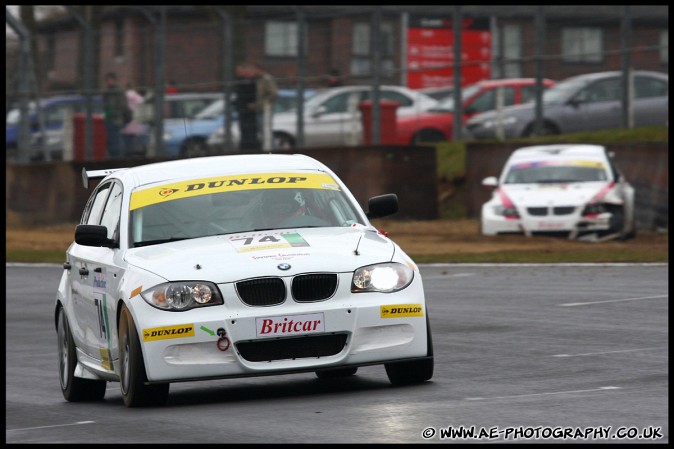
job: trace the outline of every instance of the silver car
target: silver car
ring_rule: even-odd
[[[569,78],[557,84],[543,93],[543,121],[540,135],[559,134],[617,128],[622,127],[622,71],[612,71],[581,75]],[[475,139],[495,138],[500,135],[504,138],[528,137],[534,135],[534,130],[536,117],[535,102],[504,108],[499,114],[496,110],[476,115],[466,122],[464,135]],[[644,126],[666,125],[668,118],[668,74],[649,71],[633,71],[633,122],[635,127]]]
[[[304,105],[304,144],[309,147],[356,145],[362,142],[362,125],[358,106],[362,101],[370,99],[371,86],[345,86],[327,89],[319,92],[306,101]],[[437,101],[427,95],[405,87],[388,85],[380,87],[381,99],[398,102],[399,106],[396,111],[398,116],[420,113],[436,105]],[[296,110],[273,114],[273,127],[274,149],[294,148],[297,140],[297,114]],[[211,135],[208,142],[209,147],[220,148],[224,140],[223,128],[221,127]],[[232,127],[233,140],[238,141],[238,128]]]

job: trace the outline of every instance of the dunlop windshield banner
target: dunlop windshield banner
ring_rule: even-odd
[[[331,190],[339,190],[339,185],[327,174],[305,173],[265,173],[263,174],[240,175],[199,179],[180,182],[136,191],[132,193],[130,206],[130,210],[133,210],[158,203],[195,196],[208,194],[242,190],[284,188],[290,187]]]

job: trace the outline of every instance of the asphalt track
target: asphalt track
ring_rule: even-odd
[[[362,367],[355,376],[340,380],[318,380],[312,373],[269,377],[172,384],[167,407],[130,410],[123,406],[118,384],[110,382],[103,403],[68,403],[62,398],[57,373],[56,338],[53,320],[53,302],[61,271],[61,266],[6,266],[6,443],[424,443],[509,442],[520,443],[668,443],[668,265],[617,265],[498,266],[476,265],[426,265],[421,267],[434,339],[435,369],[433,380],[418,386],[391,387],[382,366]]]

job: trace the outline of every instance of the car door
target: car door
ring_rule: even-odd
[[[668,121],[668,82],[665,80],[647,76],[638,75],[634,77],[634,89],[633,112],[634,126],[648,126],[665,125]]]
[[[347,145],[352,139],[354,134],[359,134],[361,128],[359,111],[357,106],[363,98],[363,90],[339,92],[325,100],[312,111],[307,111],[304,127],[305,137],[305,145],[310,146],[338,146]]]
[[[68,258],[72,265],[73,312],[76,318],[71,326],[79,348],[88,356],[97,361],[106,369],[112,369],[111,324],[115,322],[112,312],[113,302],[110,294],[115,288],[120,276],[120,271],[113,262],[116,249],[86,246],[75,243],[69,250]],[[119,227],[119,218],[121,210],[122,189],[119,182],[106,182],[98,187],[92,194],[83,216],[82,223],[93,225],[104,224],[108,229],[108,238],[115,238]]]
[[[565,105],[563,115],[559,121],[562,133],[568,133],[606,129],[622,127],[621,92],[620,78],[616,76],[595,81],[580,90],[572,102]]]

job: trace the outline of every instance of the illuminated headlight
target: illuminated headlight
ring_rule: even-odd
[[[201,307],[224,304],[223,300],[216,286],[209,282],[176,282],[160,284],[141,293],[141,297],[150,305],[159,309],[171,311],[186,311],[197,307]]]
[[[509,126],[514,124],[517,122],[517,118],[512,116],[508,117],[504,117],[501,121],[501,125],[504,126]],[[493,119],[495,120],[489,120],[484,122],[483,125],[484,128],[489,128],[496,127],[500,124],[498,119]]]
[[[381,264],[371,265],[359,268],[354,272],[351,288],[352,293],[365,292],[383,292],[387,293],[394,292],[401,290],[408,286],[412,281],[413,277],[413,272],[411,268],[406,265],[398,263],[383,263]]]

